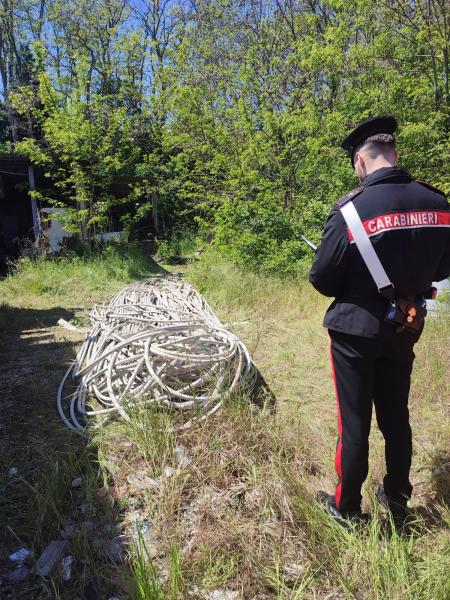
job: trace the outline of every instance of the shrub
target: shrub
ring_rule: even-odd
[[[293,275],[303,270],[311,261],[311,251],[299,240],[299,224],[293,216],[291,212],[283,207],[267,194],[261,194],[254,200],[228,200],[217,210],[214,244],[222,253],[230,257],[236,262],[249,268],[280,275]]]
[[[163,240],[157,240],[157,254],[166,264],[176,263],[181,257],[185,257],[193,253],[196,248],[196,235],[194,229],[184,226],[180,226],[173,229],[167,239]]]

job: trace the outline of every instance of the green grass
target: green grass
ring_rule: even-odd
[[[21,406],[8,409],[20,427],[7,427],[1,465],[5,481],[8,467],[18,464],[22,481],[9,487],[0,502],[15,502],[16,517],[11,519],[11,532],[39,551],[60,527],[75,501],[70,485],[73,474],[83,473],[82,498],[89,516],[81,518],[120,524],[124,531],[131,531],[127,514],[132,511],[151,524],[153,543],[140,537],[131,544],[129,565],[118,571],[94,556],[89,532],[82,528],[70,547],[78,562],[77,578],[67,590],[55,577],[53,597],[70,598],[96,581],[112,595],[142,600],[201,598],[201,590],[232,590],[241,592],[246,599],[309,600],[447,600],[450,596],[450,510],[450,424],[444,417],[449,396],[448,375],[448,320],[430,320],[417,347],[410,406],[414,440],[413,475],[415,523],[408,533],[397,533],[374,503],[373,485],[381,480],[384,470],[383,442],[375,424],[371,435],[370,474],[364,489],[365,508],[374,515],[369,528],[344,530],[332,522],[313,502],[317,488],[333,490],[335,479],[333,462],[336,436],[336,409],[328,360],[329,340],[321,322],[327,303],[302,279],[286,281],[242,271],[209,251],[188,266],[184,276],[201,292],[221,319],[243,339],[277,400],[275,410],[254,408],[245,397],[232,397],[217,415],[177,435],[160,431],[171,424],[171,417],[142,409],[129,410],[130,422],[116,421],[97,433],[88,452],[60,427],[54,411],[54,392],[64,365],[76,349],[81,337],[53,326],[63,309],[83,323],[89,308],[129,282],[157,271],[155,264],[136,247],[111,249],[101,255],[21,262],[14,274],[0,283],[0,297],[5,304],[0,311],[14,353],[30,357],[31,373],[7,351],[2,356],[16,373],[25,372],[11,387]],[[140,470],[160,483],[158,488],[134,489],[128,478]],[[179,467],[174,451],[177,445],[183,446],[189,458],[189,464]],[[23,436],[30,430],[31,450],[24,451]],[[42,365],[53,365],[46,377],[42,379]],[[26,405],[26,419],[17,413]],[[164,475],[169,466],[174,474]]]
[[[144,539],[141,535],[137,542],[133,544],[130,550],[130,559],[131,572],[128,578],[128,588],[133,600],[145,600],[150,597],[153,600],[166,600],[167,597],[166,592],[160,581],[158,569],[153,565],[152,558],[148,553]]]
[[[102,252],[86,253],[83,257],[72,253],[54,257],[22,258],[16,264],[11,266],[10,276],[3,280],[0,287],[0,302],[9,303],[16,307],[35,307],[43,304],[48,305],[57,302],[62,306],[75,306],[80,304],[86,307],[93,303],[102,301],[126,284],[162,271],[149,255],[136,244],[116,244],[106,246]]]

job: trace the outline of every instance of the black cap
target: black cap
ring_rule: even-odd
[[[367,138],[377,134],[393,134],[397,128],[397,122],[393,116],[376,116],[368,119],[359,124],[344,140],[340,146],[349,153],[353,165],[353,160],[355,149],[364,142]]]

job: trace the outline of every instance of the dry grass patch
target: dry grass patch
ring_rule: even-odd
[[[244,398],[234,398],[219,415],[178,436],[171,448],[184,447],[188,463],[183,466],[178,465],[175,453],[169,458],[165,443],[155,450],[152,460],[148,462],[148,474],[160,481],[159,494],[150,494],[144,489],[133,505],[152,520],[165,561],[160,562],[163,570],[168,568],[174,543],[179,547],[184,594],[196,586],[202,589],[217,589],[225,585],[234,589],[245,589],[247,593],[266,591],[272,577],[274,566],[294,563],[300,552],[305,557],[300,535],[294,522],[293,511],[286,481],[294,481],[303,470],[311,469],[305,449],[286,434],[281,422],[272,412],[257,409]],[[152,423],[146,421],[148,436],[143,447],[139,442],[133,459],[137,467],[141,470],[152,434],[161,435]],[[109,434],[116,439],[117,433],[111,434],[113,428],[101,434],[100,447],[108,443]],[[174,470],[170,477],[165,476],[168,467]],[[118,424],[117,428],[135,427]],[[114,474],[114,486],[118,480]],[[127,456],[128,467],[131,455]]]

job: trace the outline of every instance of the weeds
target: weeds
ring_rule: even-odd
[[[89,306],[93,303],[102,301],[108,296],[127,283],[155,274],[161,270],[152,259],[137,245],[131,244],[125,245],[115,244],[106,246],[102,251],[90,252],[80,255],[69,253],[55,256],[31,258],[22,258],[13,265],[9,276],[1,282],[1,302],[23,307],[58,302],[69,307],[82,305]]]
[[[308,600],[446,600],[450,597],[449,562],[449,463],[448,456],[449,424],[443,417],[448,396],[448,320],[430,320],[418,346],[411,397],[411,417],[416,447],[412,472],[414,524],[401,533],[378,508],[371,489],[384,473],[383,441],[375,427],[371,438],[370,477],[364,490],[365,508],[373,515],[368,527],[340,528],[313,502],[316,488],[334,489],[333,459],[336,430],[335,404],[328,364],[328,338],[320,323],[327,303],[300,279],[287,282],[247,273],[224,262],[217,254],[206,253],[187,268],[187,278],[202,292],[223,321],[228,322],[247,345],[277,400],[273,409],[255,407],[246,396],[230,398],[219,413],[183,432],[168,433],[175,416],[142,406],[128,407],[129,422],[115,421],[97,432],[87,455],[68,447],[42,466],[38,481],[30,481],[32,514],[38,514],[35,545],[40,548],[63,523],[73,492],[70,483],[73,474],[84,471],[82,496],[87,516],[104,522],[121,522],[122,530],[131,534],[126,514],[131,510],[152,529],[150,541],[141,534],[131,542],[126,595],[137,600],[200,600],[209,591],[235,591],[247,599]],[[0,288],[10,305],[31,306],[35,301],[47,306],[89,306],[135,277],[147,274],[152,264],[132,255],[128,263],[125,255],[23,262],[15,275],[2,282]],[[111,568],[95,558],[87,529],[82,527],[70,543],[80,567],[78,573],[79,590],[88,589],[94,579],[111,587]],[[153,480],[150,486],[132,484],[140,473]],[[12,312],[5,311],[5,322],[15,323]],[[62,589],[55,582],[54,596]],[[26,394],[34,394],[30,383]],[[180,447],[185,460],[179,461]],[[25,291],[18,300],[18,289]]]
[[[137,542],[130,547],[130,564],[132,576],[127,577],[129,591],[133,600],[167,600],[166,592],[160,581],[159,571],[153,563],[152,558],[149,554],[143,536],[139,535]]]
[[[185,227],[178,227],[173,229],[168,238],[164,240],[157,240],[157,255],[167,264],[185,263],[185,257],[193,254],[197,246],[197,241],[195,231]]]

